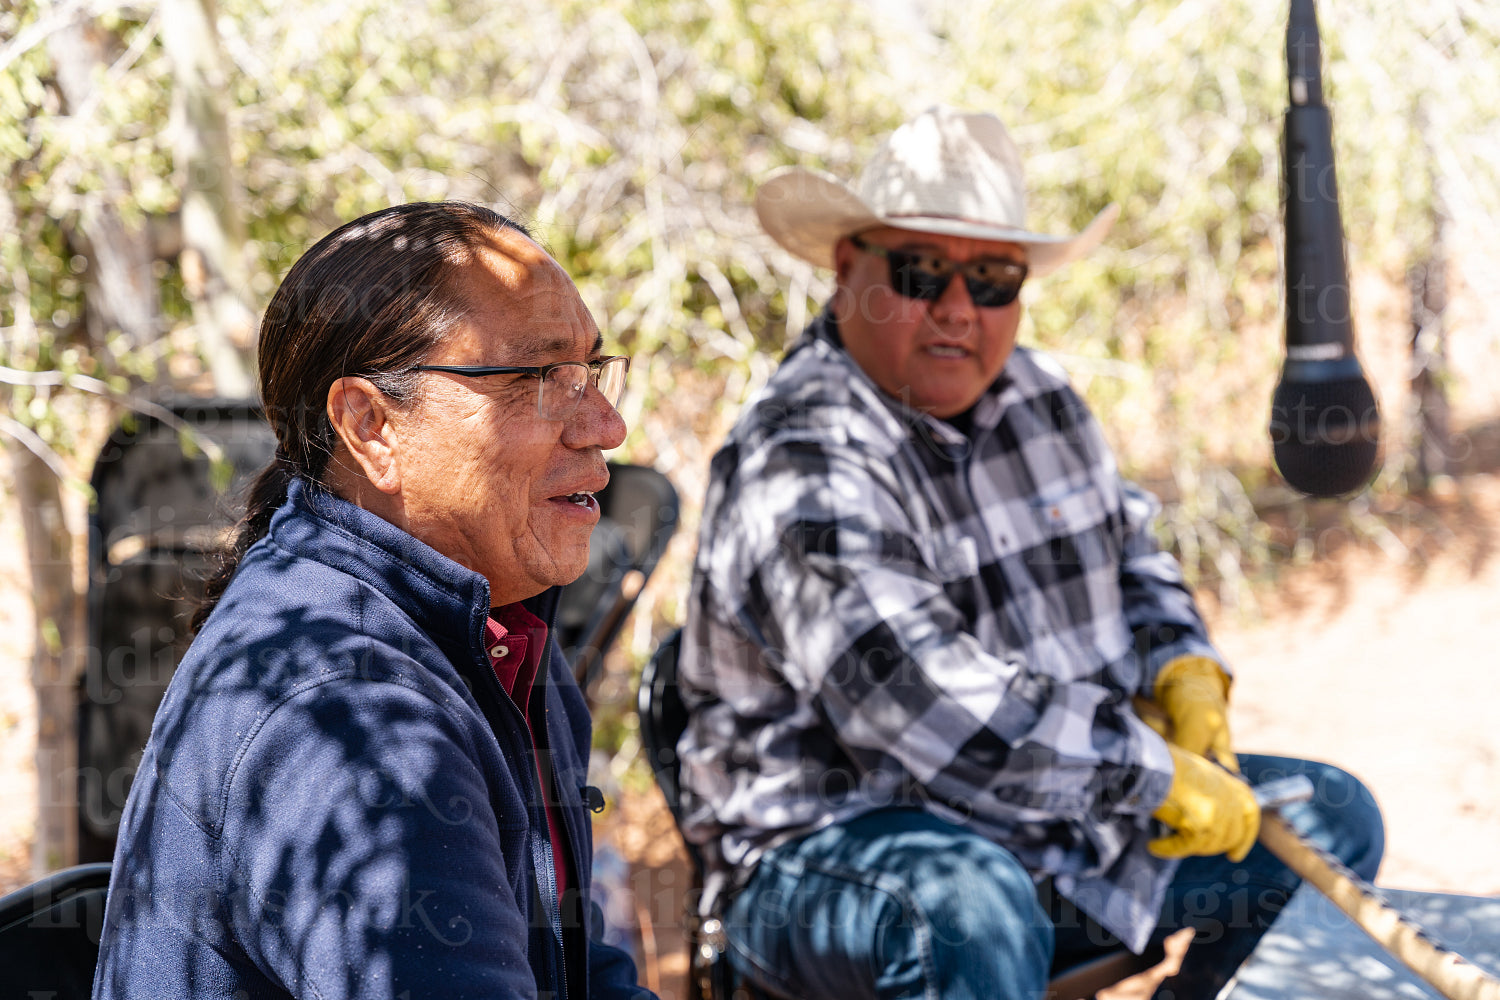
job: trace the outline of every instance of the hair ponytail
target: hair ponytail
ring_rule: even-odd
[[[296,473],[290,461],[278,451],[276,457],[259,472],[246,494],[246,512],[236,527],[235,536],[230,546],[223,552],[218,566],[205,583],[204,593],[190,620],[191,631],[197,632],[218,603],[245,554],[253,544],[268,533],[271,520],[276,510],[286,502],[290,484]]]

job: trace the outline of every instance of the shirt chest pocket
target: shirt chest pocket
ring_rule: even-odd
[[[1059,484],[1027,500],[1034,537],[1026,562],[1034,567],[1065,567],[1096,568],[1117,561],[1119,553],[1112,510],[1096,485],[1090,482],[1079,485]]]
[[[1039,528],[1044,534],[1077,533],[1095,527],[1105,519],[1107,513],[1099,490],[1090,482],[1081,485],[1057,484],[1028,499],[1028,503]]]

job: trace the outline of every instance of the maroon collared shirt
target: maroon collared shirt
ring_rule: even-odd
[[[537,766],[538,779],[543,790],[549,839],[551,843],[559,900],[568,885],[569,866],[556,795],[552,793],[530,722],[529,699],[547,641],[548,629],[547,624],[518,604],[491,609],[486,625],[486,648],[490,663],[501,685],[526,720]]]

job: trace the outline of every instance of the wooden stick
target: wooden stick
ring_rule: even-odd
[[[1375,890],[1337,861],[1310,845],[1272,809],[1263,812],[1259,841],[1304,880],[1319,890],[1385,950],[1398,959],[1449,1000],[1500,1000],[1500,981],[1466,961],[1463,957],[1435,943],[1420,927],[1379,897]]]

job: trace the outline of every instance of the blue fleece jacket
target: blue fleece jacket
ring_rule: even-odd
[[[482,646],[490,593],[485,580],[376,516],[297,481],[264,538],[252,547],[175,675],[158,713],[123,815],[94,990],[94,998],[511,998],[649,998],[626,955],[597,941],[599,911],[589,903],[591,833],[583,800],[591,731],[586,706],[553,641],[532,695],[538,743],[551,761],[554,788],[542,790],[523,715],[499,687]],[[578,880],[559,905],[553,884],[542,794],[555,794]],[[554,619],[555,590],[526,603],[545,622]]]

